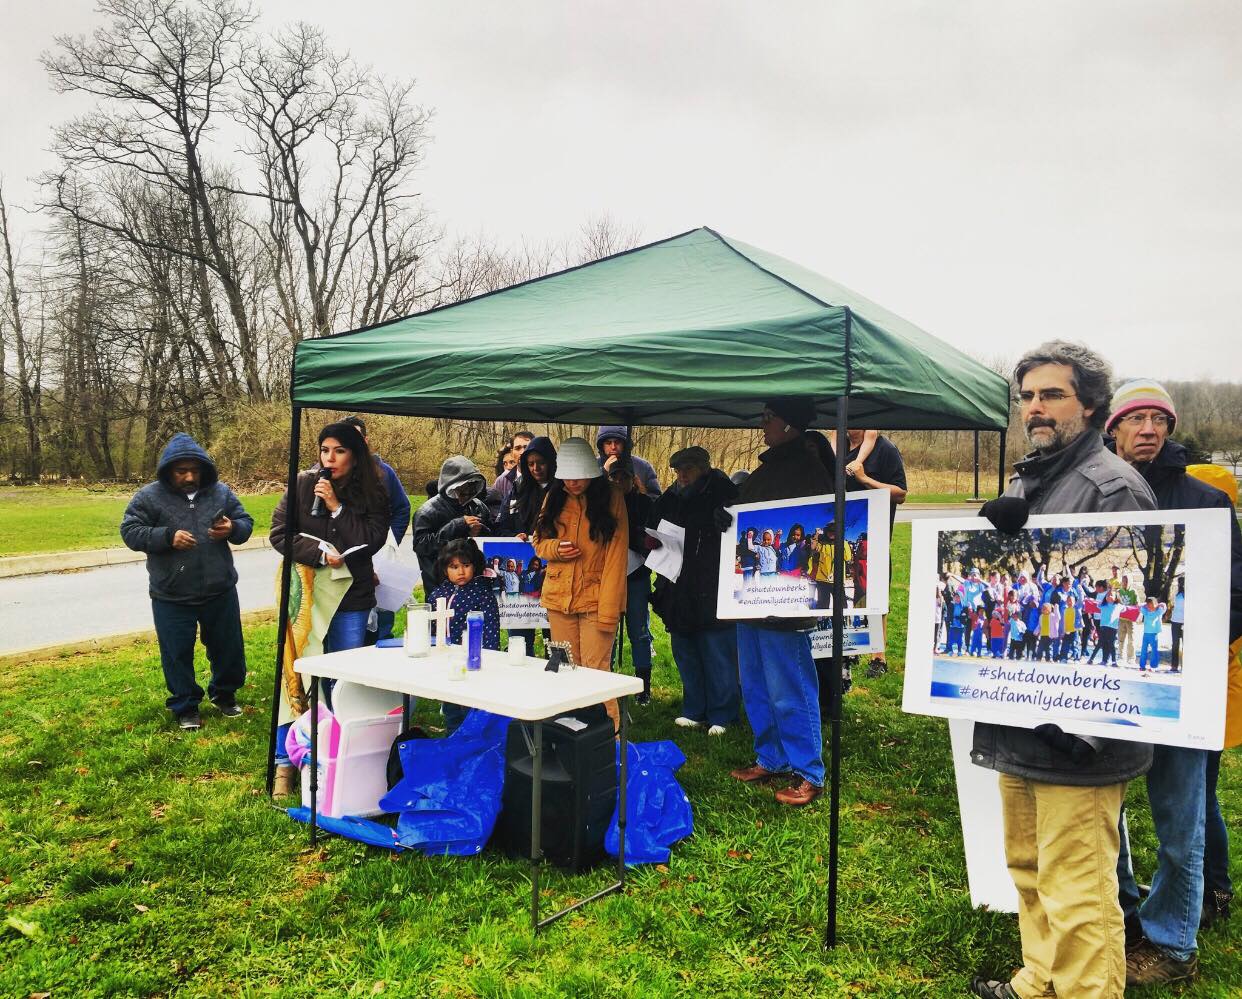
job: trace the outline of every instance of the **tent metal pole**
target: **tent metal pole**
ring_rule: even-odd
[[[999,436],[999,451],[997,497],[1001,496],[1004,493],[1005,487],[1006,454],[1007,436],[1007,430],[1001,430]]]
[[[284,662],[285,636],[287,631],[292,565],[291,555],[282,559],[280,583],[280,599],[277,623],[276,651],[269,733],[266,786],[269,797],[273,794],[276,765],[277,749],[276,743]],[[300,446],[300,433],[301,407],[293,406],[291,410],[290,441],[287,482],[286,521],[286,548],[292,553],[292,539],[297,534],[299,510],[296,501],[296,487]]]
[[[980,499],[980,432],[976,429],[973,433],[973,489],[972,498],[976,500]]]
[[[830,728],[830,802],[828,910],[824,944],[826,948],[835,947],[837,940],[837,903],[841,760],[841,718],[845,593],[846,456],[849,449],[848,432],[848,395],[836,399],[836,417],[833,521],[836,526],[836,540],[833,551],[832,662],[829,678]]]

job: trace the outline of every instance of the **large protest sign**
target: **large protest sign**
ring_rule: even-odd
[[[826,616],[832,613],[833,550],[838,538],[833,496],[819,495],[786,500],[744,504],[728,508],[734,515],[733,525],[723,533],[716,614],[723,619]],[[889,568],[889,493],[885,489],[847,494],[844,530],[846,611],[881,615],[888,610]]]
[[[979,519],[925,520],[913,523],[910,609],[903,707],[906,711],[1029,727],[1049,722],[1077,734],[1216,750],[1223,742],[1227,661],[1229,585],[1229,511],[1218,509],[1034,516],[1016,536],[1004,535]]]
[[[549,627],[546,611],[539,603],[547,565],[535,553],[533,545],[513,538],[481,537],[475,539],[483,553],[485,564],[485,577],[493,584],[499,607],[501,628],[526,630]]]

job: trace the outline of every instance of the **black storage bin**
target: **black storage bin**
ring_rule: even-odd
[[[604,857],[604,836],[615,810],[617,791],[616,747],[613,724],[602,704],[568,713],[587,727],[575,731],[551,719],[543,722],[542,815],[542,849],[545,857],[556,865],[576,872],[585,869]],[[532,756],[521,722],[514,722],[509,728],[506,751],[506,769],[502,808],[496,828],[496,841],[511,857],[530,857]]]

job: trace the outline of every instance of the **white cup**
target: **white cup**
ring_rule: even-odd
[[[508,652],[510,664],[523,665],[527,656],[527,640],[525,636],[518,636],[510,635],[508,641]]]

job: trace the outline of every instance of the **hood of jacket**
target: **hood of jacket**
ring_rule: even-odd
[[[481,495],[486,489],[486,480],[475,464],[467,457],[455,454],[444,461],[441,468],[438,481],[438,493],[448,498],[447,494],[448,490],[471,481],[476,482],[478,487],[476,495]]]
[[[533,453],[541,455],[550,466],[553,474],[555,470],[557,457],[556,449],[549,437],[537,436],[530,441],[523,455],[523,464],[525,460],[525,455]],[[523,467],[520,463],[519,467]]]
[[[181,460],[190,459],[198,461],[203,467],[199,489],[208,487],[218,482],[218,470],[203,448],[188,433],[178,432],[169,441],[161,453],[157,469],[157,478],[169,485],[168,471],[171,465]]]
[[[604,440],[608,438],[620,438],[623,442],[623,453],[629,454],[632,449],[633,443],[627,431],[627,427],[622,425],[605,425],[599,427],[596,437],[596,446],[602,457],[603,452],[602,448]]]

